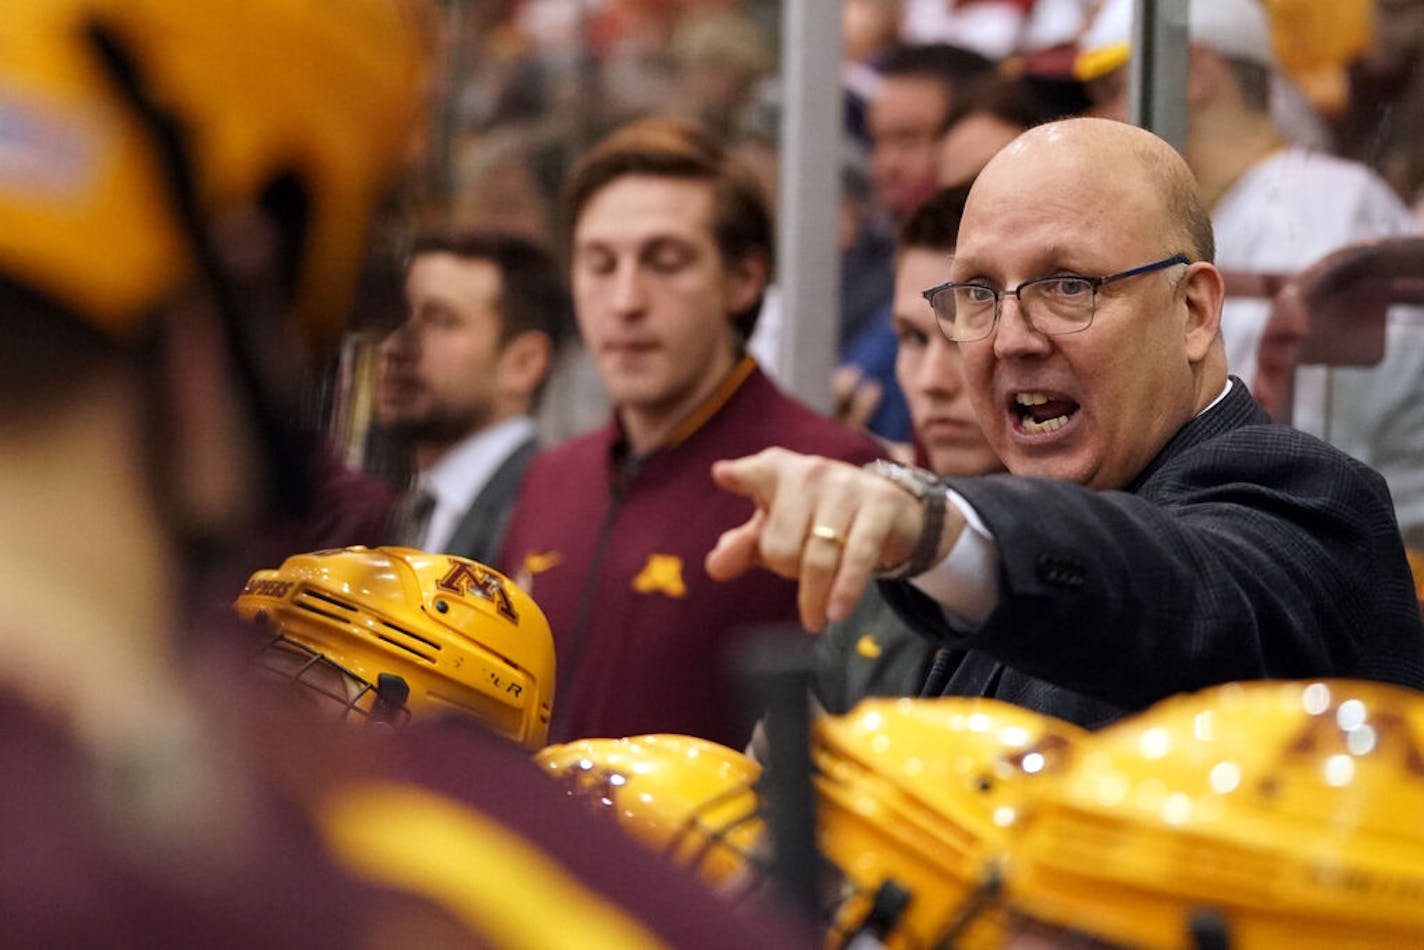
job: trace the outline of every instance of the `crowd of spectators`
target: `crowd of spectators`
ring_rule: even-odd
[[[635,118],[653,114],[696,120],[757,175],[775,206],[781,93],[782,5],[764,0],[510,0],[502,3],[445,4],[423,207],[425,221],[449,230],[488,229],[519,235],[560,253],[571,225],[560,217],[560,191],[576,159],[609,131]],[[847,0],[841,5],[844,136],[835,146],[842,157],[837,367],[829,383],[838,416],[894,443],[910,441],[909,415],[893,372],[895,346],[889,318],[896,224],[936,187],[969,182],[991,155],[1020,131],[1045,121],[1079,113],[1124,116],[1126,17],[1132,3],[1097,0]],[[1260,63],[1257,79],[1275,121],[1253,143],[1268,152],[1288,142],[1306,156],[1334,155],[1352,161],[1371,203],[1339,211],[1354,222],[1324,227],[1290,223],[1303,213],[1300,199],[1282,194],[1251,201],[1251,221],[1280,220],[1285,233],[1309,228],[1314,238],[1263,256],[1260,248],[1281,242],[1238,233],[1240,196],[1224,194],[1239,170],[1231,143],[1234,129],[1200,104],[1218,88],[1196,80],[1188,93],[1194,171],[1213,180],[1207,198],[1224,248],[1256,247],[1226,262],[1231,271],[1288,277],[1346,242],[1408,231],[1424,219],[1424,173],[1415,168],[1423,112],[1415,51],[1424,43],[1424,4],[1402,0],[1356,0],[1328,5],[1268,0],[1271,36],[1254,38],[1235,23],[1237,3],[1218,4],[1196,47],[1228,35],[1234,47],[1217,51],[1226,63]],[[1302,375],[1296,422],[1384,470],[1396,495],[1412,495],[1411,458],[1378,443],[1399,443],[1407,391],[1381,397],[1363,372]],[[549,445],[600,424],[607,417],[608,398],[569,324],[538,412],[539,435]],[[1231,369],[1252,385],[1256,345],[1269,303],[1232,299],[1227,308],[1246,315],[1226,323]],[[777,379],[782,315],[774,274],[750,352]],[[1331,419],[1362,385],[1376,405],[1362,419]],[[1404,499],[1400,519],[1416,544],[1420,530]],[[1391,335],[1411,335],[1413,318],[1399,310]],[[1345,387],[1327,410],[1331,387]]]

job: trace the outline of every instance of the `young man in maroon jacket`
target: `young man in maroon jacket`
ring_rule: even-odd
[[[780,392],[743,351],[771,272],[773,242],[770,212],[758,187],[699,128],[671,120],[649,119],[618,129],[585,156],[569,180],[564,202],[572,229],[571,264],[577,322],[615,405],[609,424],[536,457],[526,475],[499,561],[538,601],[554,629],[561,695],[550,739],[678,731],[739,747],[747,738],[727,669],[728,653],[741,630],[796,619],[795,585],[760,571],[728,584],[714,583],[703,569],[703,558],[721,532],[752,514],[752,503],[717,491],[710,477],[711,463],[775,445],[860,464],[882,454],[870,438],[834,423]]]

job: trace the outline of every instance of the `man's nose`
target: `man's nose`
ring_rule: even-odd
[[[994,351],[996,356],[1002,357],[1044,355],[1051,350],[1052,345],[1047,336],[1033,326],[1020,298],[1016,295],[1004,294],[1000,300],[998,317],[994,331]]]
[[[382,357],[391,360],[406,359],[411,358],[417,349],[415,341],[416,334],[410,322],[406,321],[394,328],[382,339],[379,350]]]
[[[926,345],[924,356],[919,371],[918,385],[924,392],[936,392],[952,396],[962,388],[963,381],[957,343],[951,341],[936,332]]]
[[[645,299],[643,276],[637,261],[630,258],[619,262],[612,276],[611,294],[613,307],[620,314],[636,313],[644,307]]]

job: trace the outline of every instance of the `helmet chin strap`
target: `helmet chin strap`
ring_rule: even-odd
[[[186,237],[218,314],[240,399],[245,406],[262,453],[269,491],[280,516],[301,517],[309,511],[313,490],[308,454],[270,387],[263,384],[254,343],[257,335],[250,332],[260,319],[268,318],[272,326],[278,325],[276,308],[267,295],[258,295],[255,304],[243,298],[219,254],[213,236],[200,210],[194,168],[181,118],[164,109],[148,89],[140,65],[113,27],[96,19],[86,27],[87,38],[113,84],[148,131],[170,195],[177,223]],[[221,546],[200,531],[183,530],[184,542],[199,559],[216,556]]]

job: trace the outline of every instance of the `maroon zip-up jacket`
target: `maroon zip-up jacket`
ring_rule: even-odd
[[[743,747],[755,711],[745,709],[728,666],[738,638],[754,626],[797,621],[796,585],[759,568],[723,584],[708,578],[702,563],[722,532],[745,521],[754,511],[750,500],[716,488],[709,471],[714,461],[739,457],[773,446],[862,464],[884,454],[874,439],[825,418],[780,391],[747,356],[735,367],[724,384],[678,428],[668,445],[637,460],[630,459],[618,421],[537,455],[527,470],[500,557],[500,566],[526,589],[545,612],[553,631],[558,661],[558,679],[550,741],[669,732],[699,736],[737,748]]]

